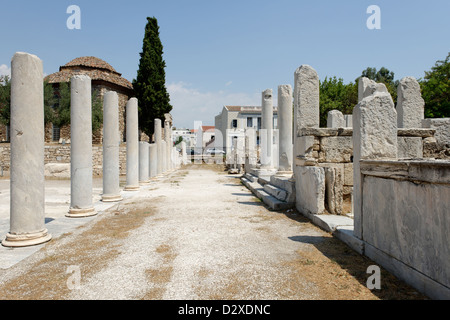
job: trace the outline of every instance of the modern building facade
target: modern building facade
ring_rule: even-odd
[[[228,154],[232,149],[233,143],[233,139],[245,140],[245,130],[251,128],[255,129],[256,133],[257,145],[259,145],[259,132],[261,128],[261,118],[262,106],[224,106],[220,114],[215,117],[215,138],[216,140],[215,147],[223,149]],[[274,110],[273,119],[274,119],[273,128],[277,130],[277,107],[274,106]]]

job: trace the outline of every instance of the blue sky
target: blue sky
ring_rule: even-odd
[[[228,0],[224,1],[210,0],[119,1],[83,0],[12,1],[0,0],[0,73],[8,74],[12,55],[19,50],[35,54],[43,60],[45,74],[57,72],[60,66],[79,56],[96,56],[106,61],[131,82],[136,75],[147,16],[153,16],[158,19],[166,64],[166,82],[171,98],[175,126],[192,128],[195,120],[202,121],[204,125],[214,125],[214,116],[219,113],[224,105],[260,105],[262,90],[273,88],[275,105],[278,85],[293,84],[294,71],[302,64],[308,64],[315,68],[321,79],[332,76],[342,77],[346,83],[354,80],[367,67],[385,67],[395,72],[396,80],[406,76],[422,77],[437,61],[445,58],[450,50],[450,0],[413,1],[357,0],[338,1],[326,0],[309,1],[293,0]],[[66,12],[68,5],[78,5],[81,10],[81,30],[69,30],[65,24],[69,16]],[[365,24],[370,15],[365,10],[371,5],[379,5],[381,12],[381,30],[369,30]]]

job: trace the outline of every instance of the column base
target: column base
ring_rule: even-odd
[[[146,181],[140,181],[139,184],[141,186],[145,186],[150,184],[150,180]]]
[[[123,199],[123,197],[119,194],[117,195],[102,195],[102,202],[115,202],[122,201]]]
[[[36,245],[41,244],[47,242],[53,237],[48,232],[46,228],[42,231],[34,233],[22,234],[14,234],[8,233],[4,239],[1,244],[6,247],[23,247]]]
[[[125,186],[124,189],[124,191],[139,191],[139,186]]]
[[[92,207],[93,208],[81,209],[70,208],[68,213],[65,215],[66,217],[75,218],[81,218],[86,217],[93,216],[98,214],[98,212]]]

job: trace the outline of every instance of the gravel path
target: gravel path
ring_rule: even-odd
[[[366,269],[373,262],[358,255],[327,233],[319,229],[297,214],[271,212],[241,184],[238,175],[228,175],[217,167],[191,166],[177,171],[155,181],[137,196],[124,201],[73,232],[53,240],[37,253],[13,267],[0,272],[0,289],[5,299],[156,299],[160,300],[229,299],[409,299],[422,298],[415,291],[383,271],[383,290],[372,292],[365,287]],[[71,287],[72,279],[79,274],[79,286]],[[69,268],[74,268],[79,272],[68,273]]]

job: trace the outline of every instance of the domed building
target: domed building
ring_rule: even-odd
[[[81,74],[90,76],[92,83],[92,90],[98,90],[102,102],[104,94],[108,91],[113,91],[117,92],[119,100],[119,128],[123,142],[125,139],[125,107],[127,102],[133,93],[133,88],[131,82],[121,76],[121,73],[117,72],[111,65],[99,58],[90,56],[86,56],[77,58],[60,67],[58,72],[49,75],[44,79],[54,85],[57,90],[59,83],[69,82],[72,76]],[[46,142],[56,142],[62,139],[66,140],[70,140],[70,125],[60,128],[50,124],[46,128],[46,134],[45,138]],[[102,130],[93,133],[93,144],[100,144],[102,141]]]

